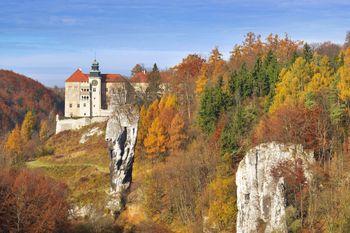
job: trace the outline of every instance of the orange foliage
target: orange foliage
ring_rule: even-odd
[[[68,215],[68,205],[66,201],[67,191],[66,186],[51,179],[35,171],[24,170],[18,171],[10,170],[2,170],[0,173],[0,223],[0,232],[56,232],[65,227]]]
[[[271,34],[267,37],[265,42],[263,42],[260,35],[256,35],[250,31],[246,36],[244,41],[242,45],[236,45],[231,53],[230,66],[235,69],[239,68],[245,62],[248,67],[252,67],[259,56],[265,56],[269,51],[273,51],[276,55],[278,60],[282,63],[287,62],[293,55],[297,50],[301,43],[300,41],[293,41],[286,35],[283,39],[276,35]]]
[[[178,112],[173,118],[171,121],[170,127],[169,130],[169,146],[167,147],[173,151],[180,150],[178,149],[183,149],[184,144],[188,137],[186,134],[185,129],[185,123],[183,118]]]
[[[300,106],[295,106],[283,105],[270,115],[261,120],[254,134],[253,139],[254,143],[256,144],[273,141],[284,143],[294,143],[303,145],[305,149],[319,150],[325,147],[326,142],[325,137],[327,128],[322,127],[322,110],[318,108],[310,109]]]
[[[13,72],[12,71],[0,70],[0,135],[7,132],[15,127],[15,125],[22,121],[27,110],[33,110],[40,119],[46,118],[51,112],[61,112],[63,108],[63,101],[60,97],[40,83],[24,76]]]

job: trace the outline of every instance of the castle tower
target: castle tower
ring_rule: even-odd
[[[90,101],[91,116],[99,116],[101,111],[101,92],[102,86],[101,73],[99,69],[99,64],[95,59],[92,64],[91,69],[89,75],[89,79],[91,98],[90,97],[91,103]]]

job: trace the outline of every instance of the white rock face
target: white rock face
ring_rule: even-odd
[[[108,208],[117,215],[124,207],[123,198],[130,185],[132,178],[132,170],[134,155],[134,151],[137,135],[137,130],[139,115],[137,108],[136,108],[131,105],[124,105],[119,107],[117,112],[107,122],[106,134],[105,138],[109,145],[110,163],[111,200],[108,205]]]
[[[266,143],[258,146],[248,151],[244,158],[240,163],[236,174],[238,215],[237,216],[237,233],[249,233],[258,232],[259,224],[264,223],[265,227],[265,232],[268,233],[275,231],[282,232],[287,232],[287,228],[285,220],[285,204],[284,181],[283,177],[279,178],[274,178],[270,172],[278,163],[290,160],[294,160],[298,158],[302,159],[303,163],[304,172],[307,179],[311,177],[307,170],[308,165],[313,162],[313,153],[306,153],[301,146],[291,145],[287,146],[282,144],[272,143]]]

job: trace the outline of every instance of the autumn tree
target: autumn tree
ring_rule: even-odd
[[[166,147],[168,138],[167,137],[166,132],[164,128],[161,124],[159,117],[156,117],[153,121],[149,129],[148,128],[148,132],[147,136],[144,141],[144,145],[146,150],[146,153],[151,156],[164,156],[166,152],[167,148]]]
[[[35,117],[32,111],[28,111],[22,123],[21,130],[21,135],[23,142],[26,142],[30,140],[32,135],[34,131],[36,121],[35,123]]]
[[[172,84],[173,90],[177,95],[180,106],[183,106],[186,112],[188,120],[192,120],[192,114],[195,102],[195,95],[196,79],[199,75],[202,66],[205,60],[198,55],[192,54],[183,59],[181,63],[175,67],[176,71],[176,78],[174,78]]]
[[[270,34],[265,41],[262,40],[260,35],[256,35],[250,31],[245,37],[245,39],[241,45],[235,45],[230,57],[229,66],[234,70],[238,69],[244,63],[246,63],[247,68],[250,69],[253,67],[255,62],[258,57],[265,57],[268,52],[271,51],[274,53],[281,64],[287,64],[292,58],[296,52],[301,43],[300,41],[294,41],[290,39],[286,34],[284,38],[281,38],[277,35]]]
[[[41,121],[39,135],[39,137],[41,141],[45,141],[48,137],[49,136],[48,134],[49,132],[48,125],[47,121],[43,121],[45,120]]]
[[[145,67],[141,64],[137,64],[132,68],[131,72],[131,76],[133,76],[137,73],[146,71],[145,70]]]
[[[343,66],[339,68],[338,73],[339,77],[339,81],[337,86],[339,91],[339,95],[340,99],[349,103],[350,97],[350,49],[349,47],[346,51],[345,57],[344,60],[344,64]]]
[[[69,207],[66,199],[68,191],[65,185],[34,171],[24,170],[19,171],[13,170],[2,170],[0,173],[0,223],[0,232],[26,232],[30,233],[39,232],[60,232],[67,226],[68,218],[68,211]]]
[[[282,69],[280,76],[280,81],[281,82],[277,83],[275,92],[276,92],[270,111],[275,111],[281,104],[286,103],[290,103],[296,105],[301,102],[303,103],[304,93],[307,83],[311,80],[312,76],[312,70],[310,66],[304,58],[298,58],[295,62],[290,69]]]
[[[11,132],[8,136],[5,143],[4,147],[10,164],[12,163],[15,164],[20,163],[23,159],[23,157],[21,156],[23,145],[21,135],[21,130],[19,126],[17,125]]]
[[[219,47],[215,47],[211,52],[210,56],[209,57],[207,65],[208,67],[208,75],[212,84],[213,85],[214,85],[218,82],[218,78],[224,74],[226,63],[223,59],[223,57],[218,48]]]
[[[184,145],[188,137],[185,130],[185,123],[183,118],[178,112],[173,118],[170,125],[169,134],[169,141],[168,145],[170,150],[174,151],[185,148],[184,147]]]
[[[307,84],[305,89],[306,93],[317,93],[329,91],[331,89],[334,82],[334,72],[332,67],[331,66],[329,58],[325,56],[314,55],[314,56],[310,64],[311,66],[312,72],[313,74],[310,81]]]
[[[209,79],[208,76],[209,76],[208,71],[208,64],[206,63],[205,62],[202,66],[199,76],[197,78],[196,83],[195,92],[198,98],[201,94],[202,94],[205,88],[208,84]]]
[[[334,61],[339,54],[341,50],[341,46],[337,44],[333,43],[329,41],[318,44],[317,45],[315,49],[315,50],[319,55],[326,56],[332,61]]]
[[[271,114],[262,119],[255,131],[254,136],[254,140],[256,144],[274,141],[284,143],[291,143],[303,145],[305,149],[310,149],[314,150],[316,155],[325,156],[325,152],[329,149],[332,132],[329,116],[325,111],[325,110],[317,106],[313,108],[309,109],[301,105],[297,106],[284,104],[277,109]]]

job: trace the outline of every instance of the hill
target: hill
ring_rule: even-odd
[[[65,131],[53,136],[45,143],[45,147],[49,148],[54,154],[41,157],[33,161],[27,163],[27,167],[34,169],[40,169],[53,178],[65,182],[68,186],[70,190],[70,202],[78,206],[82,206],[88,204],[94,204],[104,201],[105,195],[109,188],[109,159],[107,146],[104,140],[105,122],[84,127],[82,129],[74,131]],[[80,143],[81,138],[93,129],[97,129],[99,133],[86,138],[85,143]]]
[[[64,102],[62,98],[39,82],[25,76],[8,70],[0,70],[0,135],[5,133],[14,128],[16,124],[22,121],[26,112],[30,110],[34,111],[37,115],[39,120],[47,117],[51,113],[53,117],[58,112],[62,112],[64,107]]]

